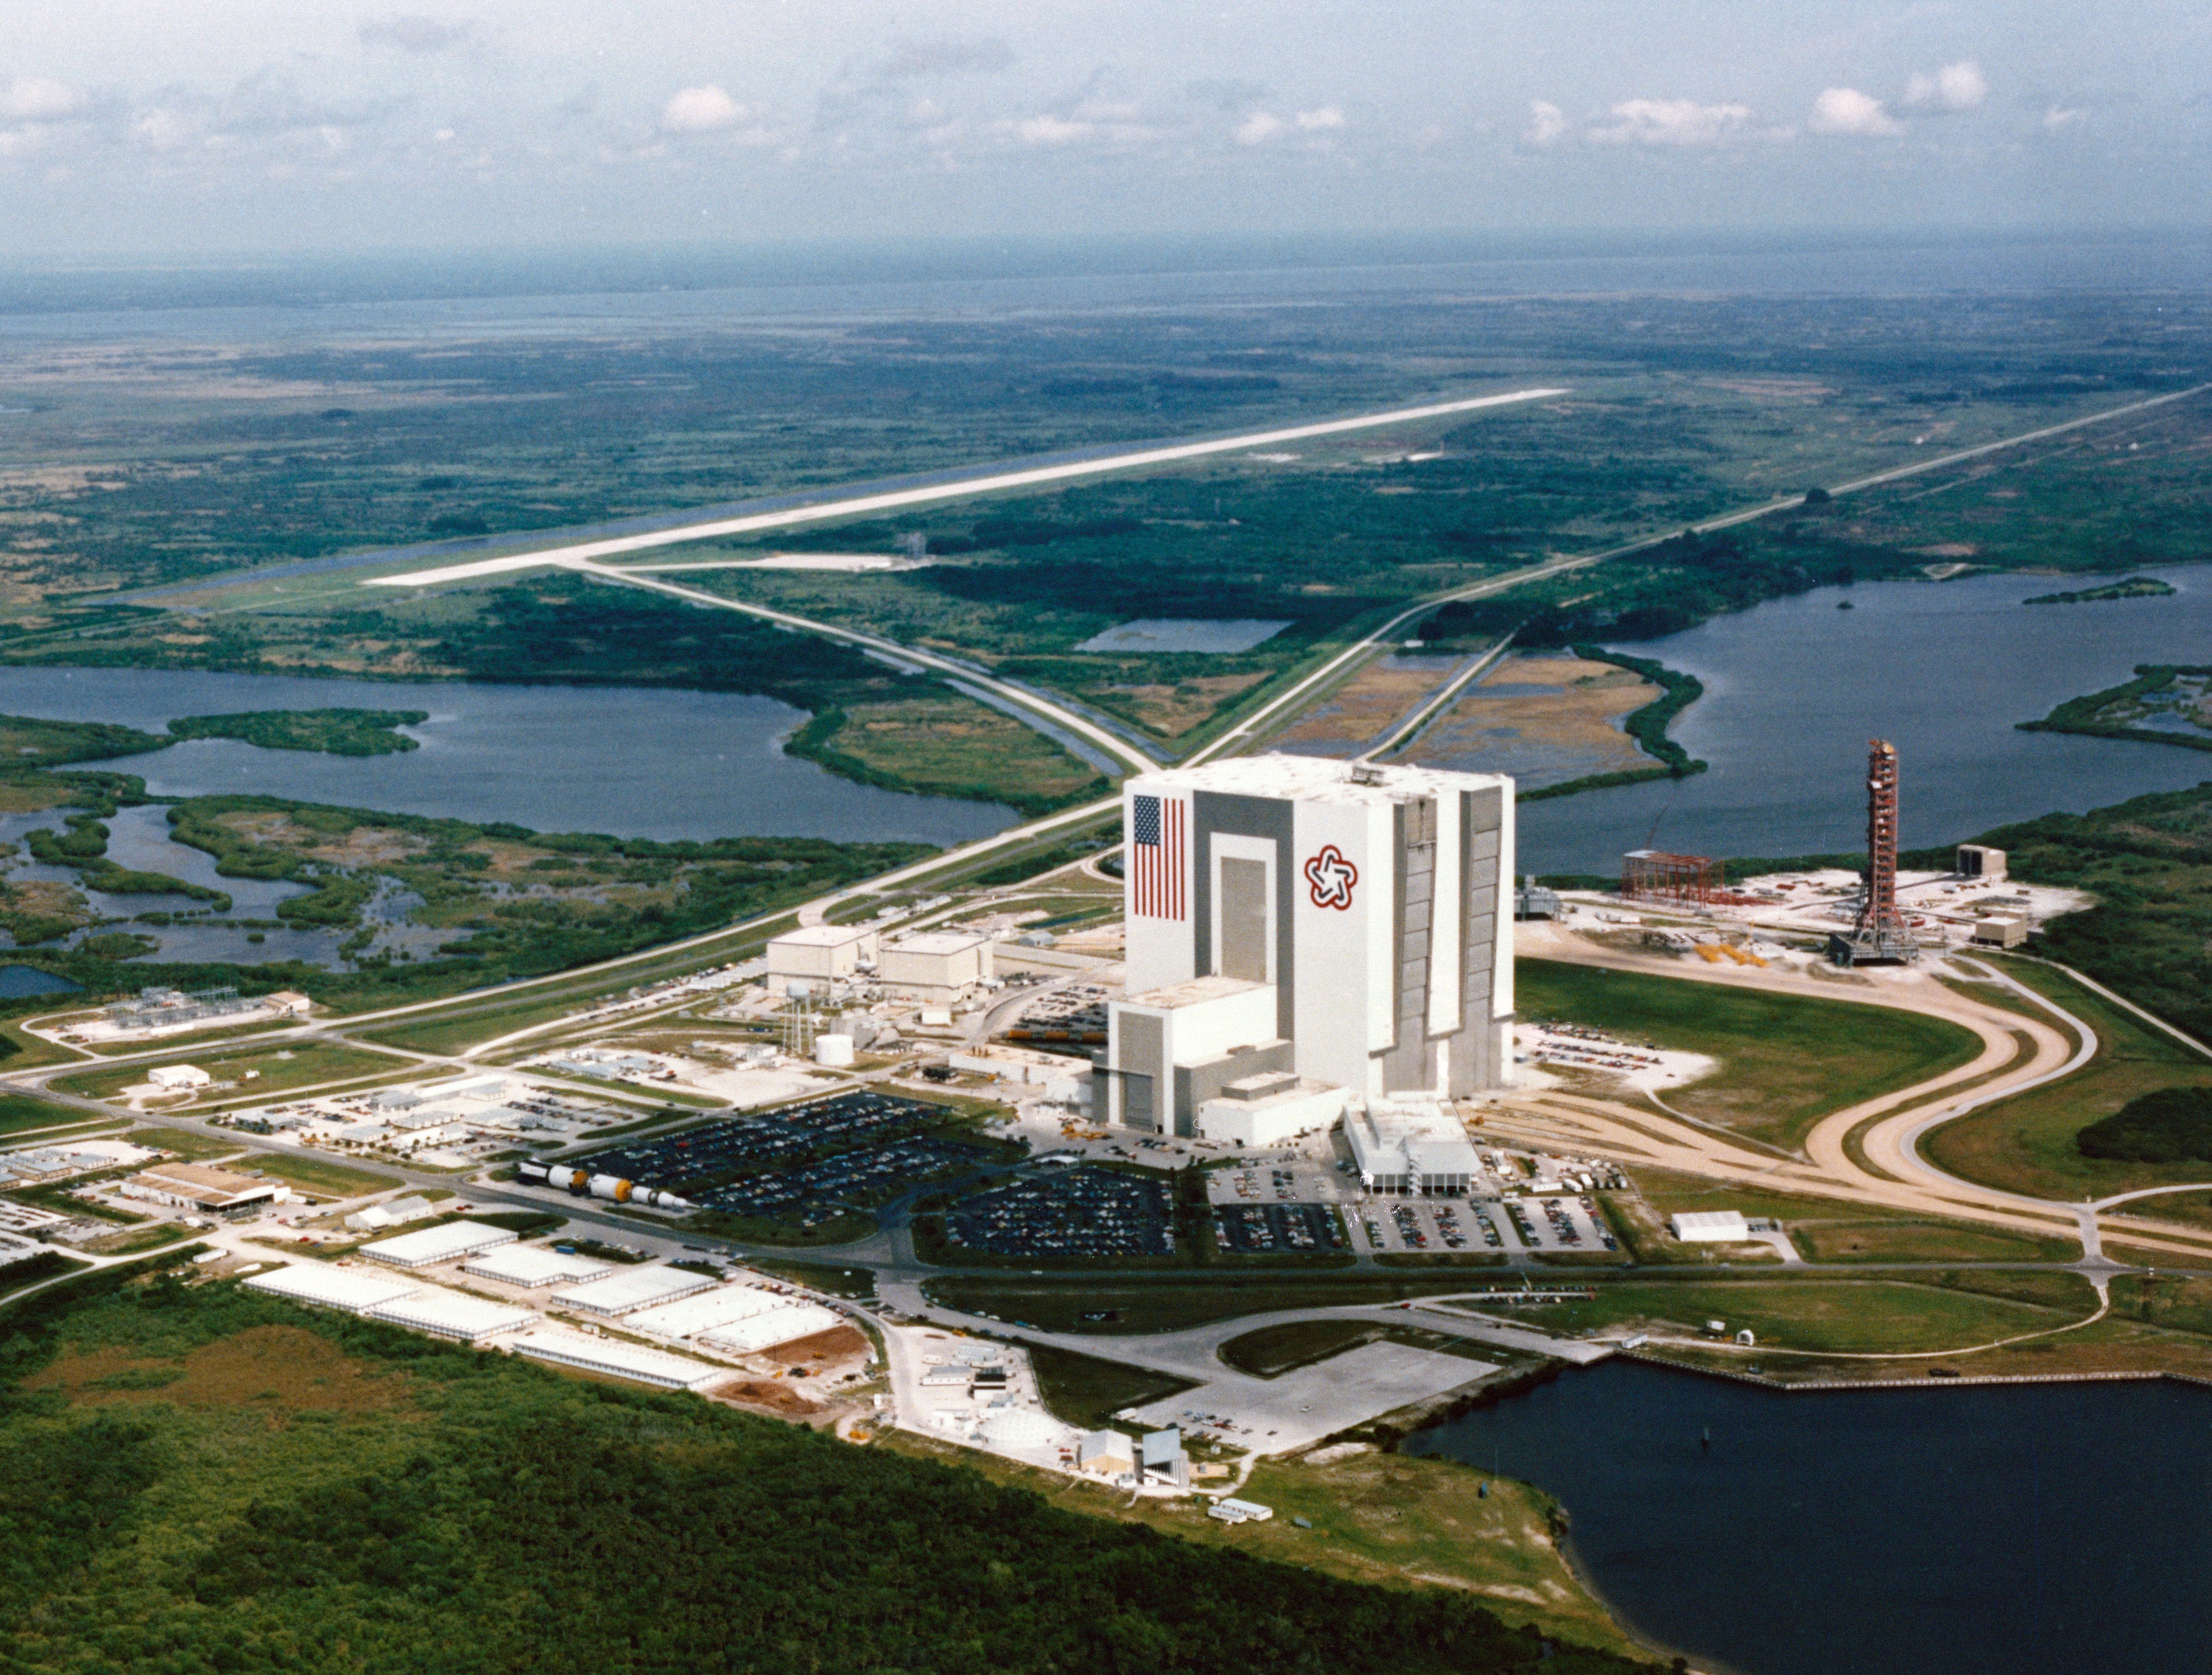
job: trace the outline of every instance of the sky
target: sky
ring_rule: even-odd
[[[302,252],[1036,235],[2204,227],[2212,216],[2212,9],[2177,0],[1863,3],[1856,0],[1256,0],[1248,3],[867,0],[406,0],[398,9],[331,0],[0,0],[0,222],[16,259],[119,254],[185,258]]]

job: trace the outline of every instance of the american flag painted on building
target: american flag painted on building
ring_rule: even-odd
[[[1131,911],[1139,916],[1180,922],[1186,917],[1184,864],[1186,840],[1186,806],[1182,801],[1138,794],[1132,798],[1128,865]]]

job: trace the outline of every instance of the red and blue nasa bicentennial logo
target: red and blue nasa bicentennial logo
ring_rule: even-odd
[[[1310,884],[1311,899],[1315,907],[1348,910],[1352,904],[1353,889],[1358,881],[1358,872],[1334,844],[1328,844],[1304,864],[1304,872]]]

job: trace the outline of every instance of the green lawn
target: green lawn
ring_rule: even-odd
[[[1830,1112],[1921,1081],[1970,1062],[1981,1051],[1978,1037],[1950,1022],[1892,1008],[1808,998],[1554,961],[1522,959],[1516,963],[1516,1001],[1524,1019],[1569,1020],[1607,1032],[1632,1043],[1702,1053],[1721,1062],[1713,1075],[1662,1096],[1685,1113],[1787,1149],[1796,1149],[1814,1124]]]
[[[1169,1397],[1193,1386],[1190,1381],[1146,1369],[1130,1367],[1106,1360],[1042,1345],[1031,1345],[1029,1351],[1044,1404],[1066,1422],[1090,1429],[1105,1426],[1115,1413]]]
[[[165,1149],[189,1161],[204,1161],[231,1157],[247,1148],[246,1140],[207,1136],[187,1129],[155,1125],[133,1129],[124,1137],[132,1143]]]
[[[238,1087],[210,1091],[213,1098],[229,1102],[267,1099],[296,1088],[402,1071],[407,1063],[388,1055],[354,1046],[307,1040],[289,1047],[242,1045],[200,1053],[180,1049],[168,1063],[197,1065],[218,1082],[236,1082]],[[56,1080],[57,1088],[83,1097],[111,1099],[126,1087],[144,1083],[154,1066],[142,1064],[79,1073]]]
[[[319,1196],[334,1198],[346,1198],[390,1189],[403,1185],[398,1178],[314,1157],[275,1153],[255,1153],[233,1160],[229,1166],[242,1170],[256,1170]]]
[[[2088,1292],[2081,1287],[2082,1306],[2072,1310],[2054,1309],[1996,1296],[1898,1281],[1797,1278],[1719,1282],[1601,1284],[1595,1300],[1515,1309],[1511,1318],[1578,1335],[1624,1325],[1672,1333],[1701,1333],[1711,1319],[1723,1320],[1729,1335],[1747,1327],[1755,1333],[1759,1348],[1864,1354],[1897,1354],[1960,1349],[2059,1325],[2091,1311]]]
[[[53,1104],[26,1094],[0,1093],[0,1136],[10,1137],[42,1130],[103,1126],[109,1120],[74,1107]]]
[[[770,1260],[747,1260],[748,1266],[827,1294],[857,1299],[872,1298],[877,1289],[874,1270],[780,1258]]]
[[[2055,1083],[2000,1102],[1942,1126],[1922,1141],[1922,1150],[1936,1165],[1966,1179],[1998,1188],[2062,1201],[2100,1197],[2142,1186],[2212,1180],[2212,1165],[2200,1163],[2153,1164],[2083,1157],[2074,1144],[2077,1133],[2142,1094],[2164,1087],[2212,1086],[2212,1062],[2141,1023],[2053,969],[2027,961],[2006,961],[2007,972],[2083,1020],[2099,1038],[2099,1052],[2083,1070]],[[2141,1206],[2142,1215],[2160,1215],[2160,1200]],[[1984,997],[2008,1005],[1994,989],[1984,987]]]

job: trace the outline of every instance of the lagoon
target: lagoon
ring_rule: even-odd
[[[2030,609],[2021,601],[2052,588],[2049,576],[1997,575],[1824,588],[1715,618],[1676,636],[1617,647],[1699,677],[1706,693],[1676,721],[1672,734],[1711,767],[1705,774],[1528,804],[1520,813],[1520,869],[1541,873],[1617,874],[1622,852],[1643,846],[1723,856],[1849,853],[1864,849],[1864,765],[1869,739],[1887,738],[1901,752],[1903,843],[1906,849],[1954,843],[2007,823],[2057,811],[2079,812],[2212,779],[2212,755],[2171,746],[2016,730],[2067,699],[2121,684],[2142,662],[2212,663],[2212,563],[2148,570],[2177,588],[2175,595]]]
[[[1635,1630],[1689,1656],[1698,1667],[1749,1675],[2002,1675],[2203,1669],[2212,1659],[2212,1392],[2161,1382],[1780,1393],[1649,1366],[1613,1361],[1408,1438],[1403,1448],[1538,1484],[1567,1507],[1574,1553],[1598,1592]]]
[[[383,681],[108,668],[0,668],[0,713],[125,723],[157,733],[174,716],[260,710],[346,707],[424,710],[430,720],[406,730],[421,749],[372,758],[264,749],[232,740],[193,740],[151,754],[85,765],[143,776],[149,795],[171,798],[235,791],[480,822],[507,821],[548,832],[574,831],[665,839],[765,835],[950,844],[988,835],[1014,823],[1013,812],[999,805],[900,794],[847,781],[781,750],[782,740],[806,719],[802,710],[757,696],[658,689]]]

